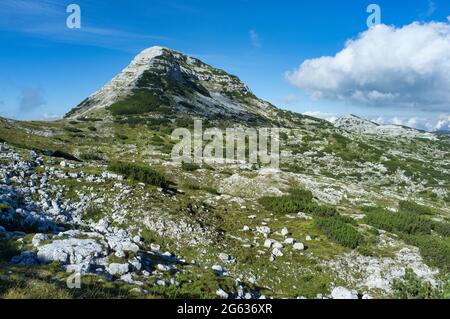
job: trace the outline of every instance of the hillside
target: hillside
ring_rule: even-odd
[[[25,122],[0,119],[0,297],[129,298],[364,298],[449,297],[450,258],[450,136],[436,135],[402,127],[382,126],[353,116],[341,119],[335,124],[279,109],[255,96],[238,78],[178,52],[154,46],[140,53],[123,72],[68,113],[63,120],[52,122]],[[175,143],[170,136],[175,127],[193,128],[193,118],[202,118],[208,127],[280,127],[281,164],[279,170],[243,163],[217,165],[173,163],[169,155]],[[68,289],[65,282],[74,270],[81,271],[81,289]]]

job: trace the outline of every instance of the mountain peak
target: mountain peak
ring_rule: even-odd
[[[274,110],[272,105],[256,98],[249,89],[239,78],[224,71],[213,67],[197,59],[167,48],[155,45],[140,52],[127,67],[102,88],[90,96],[65,116],[68,117],[77,117],[84,116],[93,111],[107,109],[112,105],[132,96],[138,91],[147,96],[149,100],[153,100],[153,96],[159,102],[175,108],[187,107],[190,111],[194,110],[210,114],[238,114],[243,112],[249,114],[260,114]]]
[[[417,137],[430,139],[434,139],[436,137],[434,135],[429,133],[423,132],[413,128],[397,125],[391,124],[387,124],[381,125],[379,124],[352,114],[341,117],[333,124],[337,127],[346,131],[362,134],[374,135],[400,137]]]

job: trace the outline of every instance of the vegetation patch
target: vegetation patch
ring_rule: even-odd
[[[127,97],[122,100],[115,103],[108,107],[108,109],[112,115],[116,116],[123,115],[133,115],[147,113],[158,110],[162,102],[160,98],[155,95],[149,90],[142,89],[140,90],[134,90],[132,95]]]
[[[259,203],[269,211],[282,214],[294,214],[300,212],[310,213],[322,217],[329,217],[337,215],[337,210],[333,207],[319,205],[312,201],[313,197],[312,193],[307,190],[295,188],[289,190],[289,194],[280,197],[272,196],[266,196],[259,199]]]
[[[124,162],[113,162],[107,167],[111,171],[123,175],[128,178],[137,181],[152,185],[166,188],[169,184],[166,178],[161,173],[141,164],[128,163]]]
[[[341,219],[337,217],[332,217],[328,218],[320,218],[315,221],[315,225],[320,229],[331,239],[343,246],[348,247],[354,249],[361,243],[363,239],[360,233],[351,225],[345,222]]]
[[[434,213],[432,209],[426,206],[417,204],[417,203],[410,201],[401,201],[399,204],[399,209],[401,212],[412,213],[420,215],[433,215]]]

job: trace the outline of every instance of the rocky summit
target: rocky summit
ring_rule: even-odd
[[[401,126],[382,126],[354,116],[345,117],[334,123],[280,109],[256,97],[239,78],[179,52],[160,47],[152,47],[142,52],[117,76],[70,111],[62,120],[47,122],[0,119],[0,297],[19,298],[211,298],[255,299],[274,298],[362,299],[377,298],[437,298],[449,296],[450,252],[450,135],[428,133]],[[238,161],[214,165],[203,163],[179,163],[170,157],[176,142],[170,136],[177,127],[193,131],[194,119],[201,119],[207,128],[279,128],[280,164],[278,168]]]

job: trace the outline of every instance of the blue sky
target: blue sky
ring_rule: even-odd
[[[415,21],[426,24],[436,20],[447,25],[450,14],[450,1],[444,0],[380,1],[346,0],[286,1],[218,0],[210,1],[130,0],[126,1],[78,0],[65,1],[47,0],[1,0],[0,5],[0,115],[20,119],[50,119],[63,114],[107,82],[127,65],[138,52],[147,47],[161,45],[195,56],[212,65],[237,75],[249,86],[256,95],[280,107],[300,112],[309,112],[326,118],[351,113],[383,122],[393,122],[421,127],[445,120],[441,128],[445,128],[450,105],[440,101],[440,107],[407,107],[397,102],[387,107],[369,103],[359,103],[353,99],[342,98],[339,93],[326,91],[323,98],[312,97],[309,91],[323,90],[315,83],[306,83],[302,77],[308,70],[297,70],[302,62],[325,56],[333,57],[344,48],[346,41],[367,30],[367,5],[377,3],[382,9],[382,23],[400,28]],[[81,30],[71,30],[66,27],[66,8],[71,2],[81,6]],[[285,72],[299,73],[296,79],[288,78]]]

